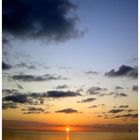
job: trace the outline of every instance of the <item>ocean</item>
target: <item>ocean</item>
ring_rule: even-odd
[[[127,132],[68,132],[70,133],[62,132],[40,132],[22,131],[3,131],[2,134],[2,140],[138,140],[138,133],[134,132],[131,133]]]

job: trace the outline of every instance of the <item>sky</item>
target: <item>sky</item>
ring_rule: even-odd
[[[27,130],[50,131],[63,131],[65,127],[69,126],[72,131],[127,131],[130,129],[137,131],[138,117],[138,44],[138,9],[137,0],[78,0],[33,0],[27,1],[17,0],[13,1],[7,0],[3,0],[2,11],[2,59],[2,109],[3,129],[16,129]]]

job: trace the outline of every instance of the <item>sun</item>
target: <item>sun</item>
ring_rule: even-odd
[[[70,130],[70,128],[68,126],[66,129],[66,132],[69,132]]]

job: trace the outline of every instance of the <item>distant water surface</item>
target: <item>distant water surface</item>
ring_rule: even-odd
[[[1,140],[138,140],[138,133],[134,132],[131,133],[127,132],[72,132],[68,133],[60,132],[40,132],[18,131],[3,131],[2,136],[3,139]]]

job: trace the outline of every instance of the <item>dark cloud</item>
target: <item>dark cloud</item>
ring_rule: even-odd
[[[130,106],[126,105],[123,105],[119,106],[119,108],[128,108]]]
[[[2,109],[5,110],[10,108],[13,109],[18,108],[16,103],[2,103]]]
[[[46,111],[42,108],[30,107],[26,109],[22,109],[23,112],[24,110],[24,114],[37,114],[44,113]]]
[[[138,118],[138,114],[126,114],[122,115],[118,115],[113,117],[114,118]]]
[[[132,112],[136,111],[137,110],[129,109],[125,111]]]
[[[78,6],[73,4],[68,0],[29,0],[31,1],[17,0],[12,1],[10,0],[4,0],[2,4],[2,15],[3,21],[2,19],[3,30],[3,34],[8,35],[6,34],[11,35],[17,38],[33,38],[38,39],[43,38],[50,41],[63,41],[71,38],[75,38],[75,37],[83,34],[83,32],[78,32],[80,31],[76,29],[76,24],[78,20],[78,18],[76,15],[72,16],[71,11],[76,9]]]
[[[13,75],[12,78],[13,80],[17,80],[26,82],[39,81],[46,81],[57,80],[64,79],[62,80],[68,79],[60,76],[53,76],[49,74],[47,74],[42,76],[28,75]]]
[[[136,85],[135,84],[132,88],[133,91],[138,91],[138,86]]]
[[[89,107],[87,108],[97,108],[99,106],[96,105],[94,105]]]
[[[124,109],[113,109],[108,112],[110,113],[118,113],[124,111]]]
[[[67,92],[61,91],[50,91],[42,93],[30,93],[26,94],[17,92],[12,92],[12,94],[10,90],[6,91],[9,92],[13,95],[8,95],[3,97],[3,103],[8,102],[10,102],[22,104],[38,105],[44,104],[43,103],[45,102],[45,98],[57,98],[72,97],[81,96],[81,94],[76,92],[70,91],[65,91]]]
[[[124,93],[115,93],[117,94],[113,97],[127,97],[128,95]]]
[[[11,101],[17,103],[28,103],[29,101],[27,97],[27,95],[23,94],[18,94],[16,95],[11,95],[3,97],[3,101]]]
[[[57,113],[64,113],[69,114],[74,113],[78,113],[78,111],[74,109],[70,108],[66,108],[68,109],[64,109],[55,111]]]
[[[94,87],[92,87],[88,89],[87,92],[92,95],[100,94],[100,91],[106,91],[108,89],[106,88]]]
[[[115,97],[113,98],[120,97],[127,97],[128,95],[124,93],[112,92],[108,94],[105,95],[110,95],[108,96],[113,95]]]
[[[77,101],[77,103],[83,103],[92,102],[96,100],[96,98],[86,98],[88,99],[84,99],[80,101]]]
[[[2,70],[8,70],[12,68],[12,66],[11,65],[4,62],[2,62]]]
[[[49,97],[52,98],[57,98],[66,97],[70,97],[81,96],[81,94],[77,92],[69,91],[48,91],[47,93],[48,99]]]
[[[136,79],[138,76],[138,68],[136,67],[134,67],[123,65],[118,68],[120,69],[116,71],[113,69],[110,71],[105,73],[105,76],[114,77],[121,77],[125,76],[126,77],[130,77]]]
[[[13,95],[4,96],[3,99],[3,103],[7,102],[11,102],[15,103],[24,104],[37,105],[45,103],[44,102],[44,98],[47,97],[47,93],[30,93],[26,94],[17,92],[13,93],[11,94]]]
[[[59,85],[55,88],[57,89],[61,89],[68,88],[68,86],[66,85]]]
[[[117,86],[115,88],[116,90],[120,90],[124,88],[123,87]]]
[[[102,115],[97,115],[97,117],[102,117]]]

